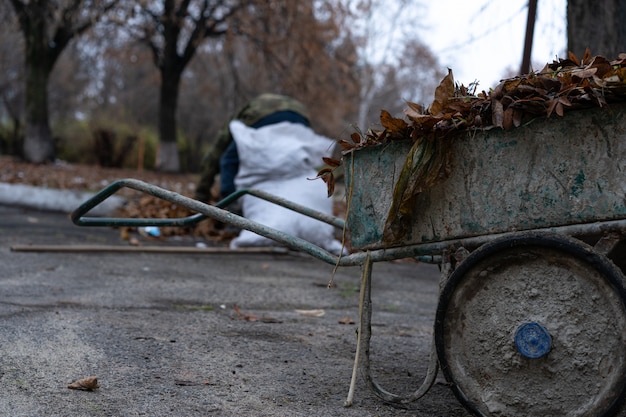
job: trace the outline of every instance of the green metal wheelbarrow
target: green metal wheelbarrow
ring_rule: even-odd
[[[357,368],[361,368],[370,387],[382,400],[396,404],[417,400],[430,389],[440,368],[460,402],[476,416],[610,416],[620,411],[626,392],[626,280],[624,276],[626,219],[626,105],[613,105],[609,108],[571,112],[559,119],[540,119],[508,132],[496,130],[460,134],[453,144],[454,168],[446,182],[419,195],[414,206],[414,221],[402,240],[391,247],[383,243],[383,228],[393,197],[393,190],[411,143],[402,141],[355,150],[344,156],[349,211],[345,221],[256,190],[241,190],[212,206],[133,179],[116,181],[79,207],[71,216],[75,224],[83,226],[185,226],[210,218],[254,232],[335,266],[362,266],[361,309],[356,357],[346,406],[352,404]],[[433,344],[424,381],[408,396],[393,394],[380,387],[370,373],[369,345],[371,334],[371,278],[373,263],[410,257],[441,266],[441,291],[435,318]],[[228,212],[224,207],[247,193],[344,229],[353,252],[344,256],[333,255],[308,242]],[[87,217],[88,211],[125,186],[186,207],[198,214],[183,219],[132,219]]]

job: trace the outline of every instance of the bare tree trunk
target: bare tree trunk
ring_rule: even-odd
[[[48,120],[47,82],[50,74],[43,68],[38,68],[42,65],[29,60],[27,64],[27,76],[25,101],[26,107],[26,114],[25,133],[23,149],[25,159],[34,163],[42,163],[54,160],[54,146]]]
[[[567,23],[568,49],[580,58],[584,54],[586,47],[590,49],[592,55],[602,55],[609,59],[616,58],[619,53],[626,52],[626,27],[624,23],[626,18],[626,0],[597,0],[592,2],[587,0],[567,0]]]
[[[26,0],[10,0],[19,20],[21,29],[25,39],[25,63],[26,83],[25,100],[26,114],[24,148],[24,159],[34,163],[42,163],[54,159],[54,146],[48,119],[48,81],[55,63],[64,49],[72,39],[88,30],[99,18],[116,4],[117,0],[112,0],[107,3],[97,2],[86,5],[82,0],[69,0],[62,2],[47,0],[30,1]]]
[[[25,160],[35,163],[44,163],[54,159],[54,147],[48,117],[48,82],[52,66],[50,59],[49,47],[46,43],[47,37],[45,32],[47,27],[43,13],[40,17],[34,14],[33,20],[25,33],[26,40],[25,63],[26,82],[25,97],[25,135],[23,148]]]
[[[180,83],[180,72],[173,70],[169,71],[161,70],[162,80],[160,88],[159,113],[159,149],[156,166],[158,170],[165,172],[180,172],[180,161],[178,152],[177,137],[177,130],[176,113]]]

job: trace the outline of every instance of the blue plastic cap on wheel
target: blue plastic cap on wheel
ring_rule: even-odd
[[[528,322],[520,326],[515,333],[515,344],[518,351],[525,357],[532,359],[540,358],[545,355],[550,351],[552,342],[551,337],[547,330],[541,325],[535,322]]]

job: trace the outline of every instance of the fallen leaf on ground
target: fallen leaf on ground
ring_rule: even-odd
[[[255,322],[259,320],[257,316],[251,314],[243,313],[236,304],[233,307],[236,314],[236,318],[239,320],[243,320],[248,321]]]
[[[270,316],[263,316],[260,318],[252,314],[244,313],[239,309],[237,305],[234,305],[234,309],[236,314],[236,319],[241,320],[253,322],[259,321],[263,323],[282,323],[282,321],[278,319],[274,318]]]
[[[262,317],[261,317],[260,321],[264,323],[282,323],[282,321],[278,319],[274,318],[270,316],[264,316]]]
[[[355,321],[352,319],[348,317],[343,317],[345,318],[341,318],[338,322],[340,324],[355,324]]]
[[[299,314],[304,316],[315,317],[321,317],[325,315],[325,311],[321,309],[302,310],[296,309],[295,312]]]
[[[91,391],[100,387],[98,383],[97,378],[98,377],[92,376],[77,380],[69,384],[67,388],[72,389],[78,390]]]
[[[181,380],[178,379],[174,381],[175,384],[179,386],[196,386],[207,385],[211,385],[210,381],[208,380],[201,381]]]

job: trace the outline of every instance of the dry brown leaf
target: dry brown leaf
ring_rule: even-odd
[[[572,105],[571,101],[566,97],[565,96],[561,96],[560,98],[559,96],[559,101],[564,105],[569,107],[570,106]]]
[[[581,61],[581,65],[586,65],[590,63],[591,61],[591,52],[589,48],[586,48],[586,50]]]
[[[622,82],[622,81],[621,77],[617,74],[613,74],[609,76],[604,77],[602,81],[606,83],[617,83]]]
[[[550,117],[552,113],[553,113],[559,100],[555,98],[549,102],[549,104],[547,112],[547,117]]]
[[[573,79],[574,82],[578,82],[585,78],[591,77],[595,75],[597,71],[597,68],[591,67],[592,68],[588,68],[576,70],[571,71],[571,75]]]
[[[559,100],[556,105],[555,112],[558,114],[556,115],[563,116],[564,114],[564,109],[562,104]]]
[[[418,114],[423,114],[424,112],[423,106],[420,105],[416,103],[411,102],[407,102],[407,110],[411,109],[410,110]]]
[[[182,386],[196,386],[207,385],[211,385],[210,381],[207,380],[203,381],[195,381],[189,380],[175,379],[174,381],[175,385]]]
[[[236,314],[236,318],[239,320],[254,322],[258,321],[259,319],[258,317],[254,315],[241,312],[238,306],[235,304],[233,308]]]
[[[408,127],[408,125],[403,119],[397,118],[392,117],[390,113],[385,110],[381,110],[380,119],[381,124],[385,130],[392,135],[397,134],[403,134]]]
[[[282,323],[282,321],[273,317],[269,316],[262,316],[260,320],[263,323],[271,323],[269,324],[276,323]]]
[[[503,107],[502,102],[497,100],[493,100],[492,103],[492,122],[494,126],[502,128],[504,127],[504,111]]]
[[[335,168],[341,165],[341,161],[331,158],[327,157],[323,157],[323,162],[333,168]]]
[[[515,127],[519,127],[522,123],[523,112],[521,110],[515,109],[513,111],[513,124]]]
[[[575,65],[580,66],[580,62],[576,56],[572,51],[569,51],[568,54],[569,59],[575,63]]]
[[[429,108],[428,113],[435,116],[442,114],[447,105],[449,99],[454,96],[454,91],[455,91],[453,74],[451,69],[448,69],[448,73],[441,82],[435,91],[435,96],[434,101]]]
[[[510,130],[513,126],[513,110],[514,110],[511,106],[504,111],[503,116],[503,128],[506,130]]]
[[[605,57],[601,56],[594,56],[588,67],[592,67],[596,69],[595,75],[601,78],[605,77],[608,74],[612,72],[613,66]]]
[[[503,82],[503,86],[502,86],[504,94],[509,94],[516,90],[519,87],[522,80],[521,78],[515,78],[513,79],[504,80]]]
[[[349,151],[355,148],[355,144],[342,139],[341,138],[338,142],[343,152],[344,151]]]
[[[318,309],[304,310],[297,309],[294,311],[300,315],[312,317],[321,317],[325,315],[325,311],[321,309]]]
[[[98,377],[92,376],[77,380],[68,385],[67,389],[81,390],[88,391],[92,391],[100,387],[98,383],[97,378]]]
[[[333,172],[333,169],[329,168],[324,168],[317,172],[317,178],[321,178],[325,182],[327,186],[327,196],[330,197],[334,194],[335,186],[335,180]]]
[[[412,107],[407,107],[409,108],[404,109],[404,112],[407,117],[412,120],[417,119],[421,117],[424,117],[424,114],[420,111],[417,110]]]

